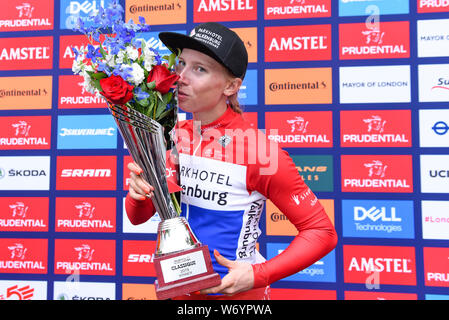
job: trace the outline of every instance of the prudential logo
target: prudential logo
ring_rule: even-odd
[[[342,200],[343,224],[343,235],[346,237],[393,238],[400,238],[409,239],[414,238],[413,201],[398,200],[394,201],[380,200]]]

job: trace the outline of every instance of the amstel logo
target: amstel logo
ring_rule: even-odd
[[[229,21],[252,20],[257,20],[257,0],[193,0],[193,19],[194,23],[212,21]]]
[[[377,285],[416,285],[415,247],[372,246],[343,245],[344,273],[345,282],[352,283],[363,283],[373,288]]]
[[[19,70],[52,69],[53,59],[53,37],[49,36],[47,37],[34,37],[12,38],[0,38],[0,70]]]
[[[297,26],[265,27],[265,61],[297,61],[320,60],[331,60],[331,25],[308,25],[306,26]]]

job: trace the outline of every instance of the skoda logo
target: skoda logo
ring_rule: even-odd
[[[0,179],[3,179],[5,176],[5,170],[4,169],[0,167]]]
[[[432,128],[432,129],[435,133],[439,135],[443,135],[447,133],[449,130],[449,125],[442,121],[437,121],[439,122],[436,122]]]

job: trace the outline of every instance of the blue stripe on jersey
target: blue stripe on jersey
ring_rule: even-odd
[[[189,211],[188,222],[193,232],[201,243],[207,245],[210,252],[214,270],[223,278],[228,272],[227,268],[217,263],[213,254],[215,248],[221,255],[230,260],[236,260],[236,250],[238,246],[238,240],[241,232],[243,221],[243,210],[237,211],[218,211],[189,205]],[[182,210],[181,216],[185,216],[187,211],[186,204],[183,202],[181,206]],[[206,239],[207,243],[202,240]]]

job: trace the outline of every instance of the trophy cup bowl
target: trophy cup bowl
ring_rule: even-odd
[[[157,299],[167,299],[186,294],[221,284],[221,278],[213,269],[208,247],[200,242],[194,234],[185,218],[178,215],[169,192],[166,176],[166,149],[163,128],[158,122],[135,110],[125,105],[121,106],[108,103],[108,107],[115,120],[120,133],[126,144],[132,158],[142,169],[142,178],[154,187],[152,202],[161,219],[158,228],[156,249],[154,263],[157,279],[155,283]]]

